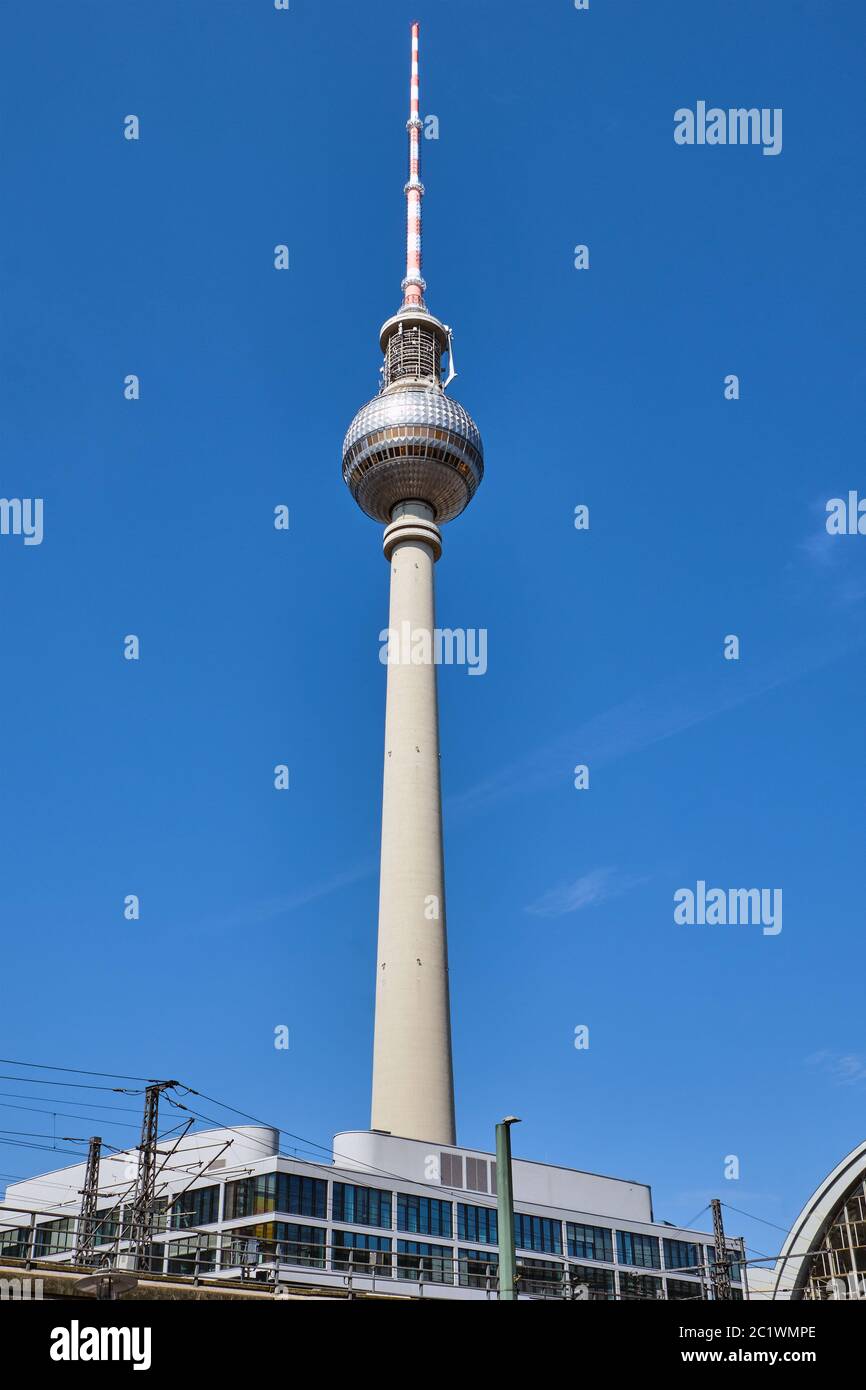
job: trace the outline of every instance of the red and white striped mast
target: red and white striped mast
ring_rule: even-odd
[[[420,147],[422,124],[420,117],[420,24],[416,22],[412,24],[411,37],[410,115],[407,125],[409,136],[409,179],[405,186],[407,202],[407,243],[406,276],[402,283],[404,309],[424,309],[424,292],[426,285],[422,275],[422,200],[425,190],[420,179],[421,156]]]

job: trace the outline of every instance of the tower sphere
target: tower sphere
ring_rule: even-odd
[[[442,352],[450,348],[450,331],[425,310],[403,310],[382,327],[381,343],[385,356],[382,391],[359,410],[348,430],[343,447],[343,478],[362,510],[373,519],[388,524],[396,505],[410,500],[422,501],[432,508],[437,525],[455,518],[469,504],[483,477],[483,448],[479,430],[464,408],[446,394],[440,380]]]

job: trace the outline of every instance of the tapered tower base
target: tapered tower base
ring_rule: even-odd
[[[449,1145],[455,1143],[455,1132],[442,837],[436,668],[432,654],[435,624],[434,565],[441,552],[441,538],[430,507],[420,502],[401,503],[385,533],[385,552],[391,567],[390,622],[391,640],[388,665],[372,1114],[372,1128],[407,1137]]]

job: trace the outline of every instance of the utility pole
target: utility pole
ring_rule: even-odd
[[[726,1245],[720,1199],[713,1199],[710,1203],[713,1221],[715,1250],[715,1259],[711,1276],[715,1300],[731,1300],[731,1291],[729,1257]]]
[[[157,1167],[158,1112],[160,1093],[179,1085],[175,1080],[148,1084],[145,1093],[145,1102],[139,1155],[138,1178],[130,1217],[131,1255],[130,1268],[147,1268],[150,1255],[153,1230]]]
[[[75,1261],[80,1264],[87,1264],[93,1259],[95,1244],[97,1202],[99,1187],[99,1170],[102,1142],[101,1137],[91,1137],[89,1141],[89,1149],[83,1188],[81,1190],[82,1200],[78,1223],[75,1252]]]
[[[517,1117],[509,1116],[496,1125],[497,1197],[497,1212],[499,1259],[499,1300],[517,1300],[513,1196],[513,1186],[510,1129],[512,1124],[519,1123]]]

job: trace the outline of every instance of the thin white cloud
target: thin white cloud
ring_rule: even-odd
[[[637,884],[647,880],[625,876],[617,877],[613,868],[599,868],[569,883],[550,890],[525,909],[529,914],[546,917],[558,917],[574,913],[582,909],[622,895]]]
[[[854,1085],[866,1080],[866,1056],[854,1053],[844,1053],[827,1049],[823,1049],[809,1056],[806,1060],[807,1065],[819,1069],[830,1077],[835,1085]]]

